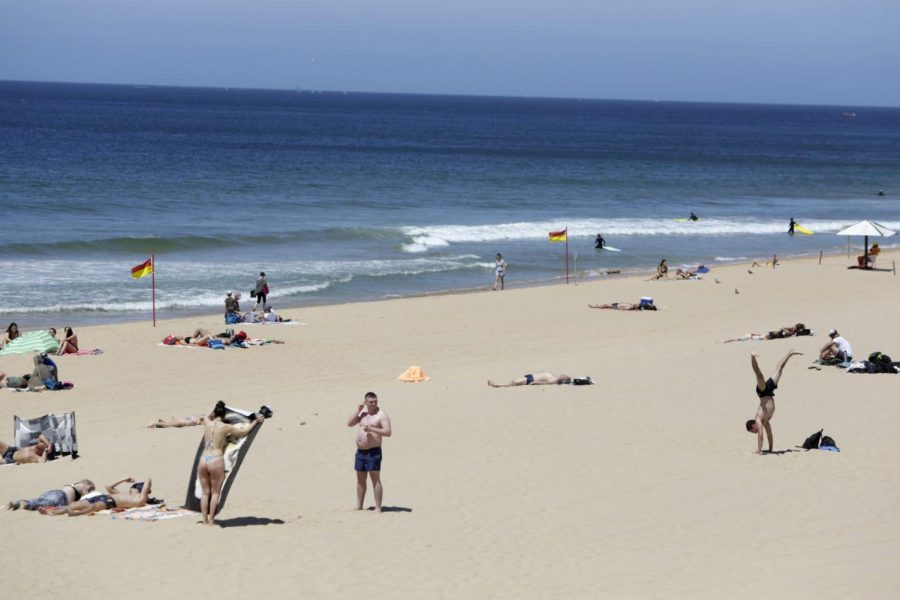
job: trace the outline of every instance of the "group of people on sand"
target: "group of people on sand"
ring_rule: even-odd
[[[184,346],[209,347],[214,340],[220,341],[224,345],[241,344],[250,338],[245,332],[241,331],[235,333],[232,329],[222,333],[216,334],[205,328],[197,328],[188,336],[181,336],[169,335],[162,340],[162,344],[169,345]]]
[[[58,489],[50,490],[33,499],[11,500],[6,505],[8,510],[23,510],[35,511],[51,516],[65,515],[70,516],[83,516],[107,509],[125,509],[145,506],[150,501],[151,483],[150,477],[140,483],[129,477],[106,486],[106,493],[90,495],[95,491],[95,484],[87,478],[72,484],[65,485]],[[122,491],[117,487],[125,483],[131,484],[127,491]]]
[[[677,279],[691,279],[700,278],[699,273],[706,272],[704,264],[698,264],[685,268],[677,267],[674,276]],[[649,280],[669,279],[669,268],[667,263],[667,259],[662,259],[657,267],[656,272]]]
[[[0,388],[4,387],[22,390],[26,389],[30,391],[55,390],[71,387],[71,383],[66,384],[60,381],[58,365],[49,356],[48,352],[39,352],[33,356],[34,367],[31,373],[27,373],[21,376],[8,375],[0,371]]]
[[[225,301],[225,324],[232,324],[244,322],[279,322],[283,320],[275,314],[267,303],[269,290],[265,272],[260,272],[254,287],[250,292],[251,298],[256,298],[256,304],[253,310],[245,313],[241,313],[240,302],[241,294],[233,291],[227,291]]]
[[[60,339],[55,328],[50,328],[48,331],[49,335],[56,341],[58,347],[55,353],[58,355],[78,353],[79,349],[78,344],[78,338],[71,327],[64,327],[64,334]],[[11,322],[0,338],[0,348],[4,347],[11,342],[23,336],[18,327],[17,323]]]

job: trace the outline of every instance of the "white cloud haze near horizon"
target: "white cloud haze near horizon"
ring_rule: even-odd
[[[573,0],[543,1],[513,0],[434,2],[430,0],[262,1],[162,0],[80,0],[76,2],[29,1],[0,3],[0,80],[19,80],[383,92],[663,100],[900,106],[900,79],[896,75],[900,46],[900,0],[765,0],[737,3],[726,0],[636,0],[626,3]]]

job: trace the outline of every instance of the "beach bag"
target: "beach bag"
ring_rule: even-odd
[[[580,378],[574,378],[573,381],[572,380],[573,385],[592,385],[593,383],[591,377],[587,376],[588,377]]]
[[[640,300],[640,306],[643,308],[653,306],[653,298],[651,297],[641,297]]]
[[[268,295],[269,293],[269,288],[267,284],[266,283],[263,287],[262,294],[264,295]]]
[[[236,313],[227,313],[225,316],[225,324],[234,324],[242,322],[242,316]]]
[[[829,436],[822,436],[821,440],[820,447],[832,447],[837,448],[836,442]]]
[[[256,290],[254,289],[250,291],[250,296],[251,298],[255,298],[256,296]]]
[[[811,449],[815,449],[819,447],[823,429],[807,437],[802,446],[802,448],[807,450]]]
[[[210,339],[207,343],[207,347],[211,349],[217,350],[219,349],[224,350],[225,346],[222,340],[214,338],[215,339]]]
[[[172,335],[170,335],[163,339],[163,344],[168,345],[175,345],[176,341],[175,337]]]

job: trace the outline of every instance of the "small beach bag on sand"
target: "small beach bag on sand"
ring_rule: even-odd
[[[815,449],[819,447],[822,436],[823,429],[807,437],[802,446],[802,448],[807,450],[811,449]]]

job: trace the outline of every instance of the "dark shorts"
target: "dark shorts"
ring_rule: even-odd
[[[12,464],[14,461],[13,457],[14,453],[19,449],[13,446],[9,446],[7,450],[4,453],[2,457],[6,464]]]
[[[382,451],[381,447],[366,449],[368,450],[357,449],[355,460],[355,470],[363,472],[374,471],[381,471]]]
[[[534,382],[534,378],[532,374],[527,374],[524,376],[526,381],[526,385],[530,385]]]
[[[116,508],[116,504],[115,499],[110,496],[106,494],[96,496],[92,497],[86,499],[88,503],[93,504],[101,503],[105,504],[106,508],[109,509]]]

